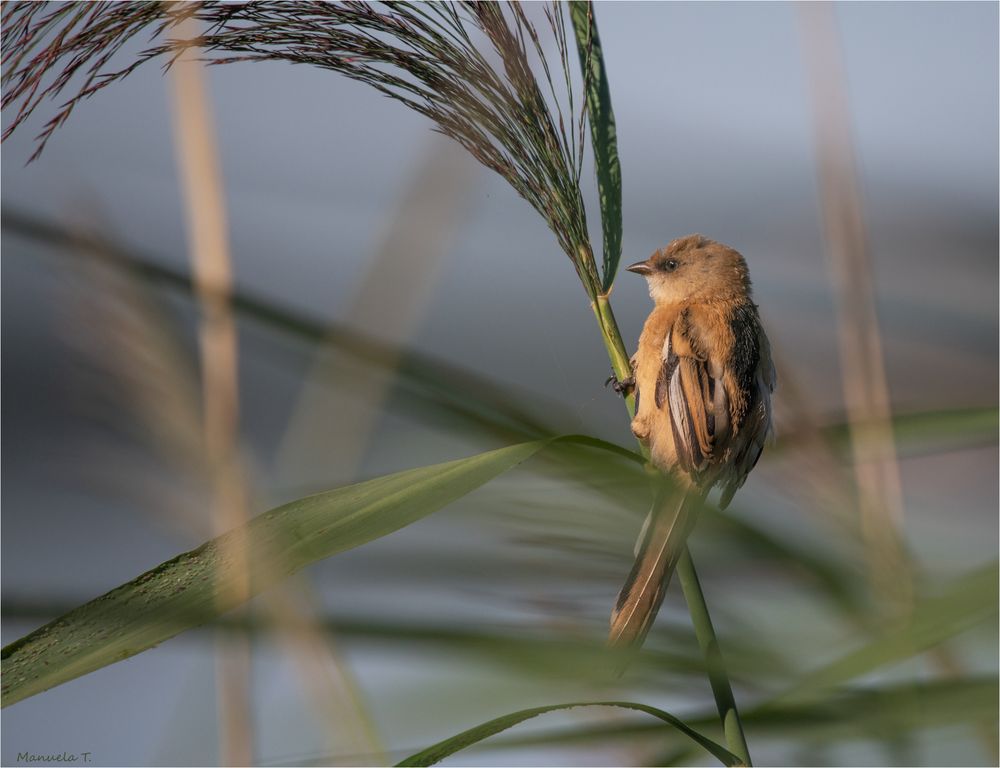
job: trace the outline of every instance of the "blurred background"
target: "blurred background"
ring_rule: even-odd
[[[696,530],[692,547],[742,707],[752,754],[759,764],[996,765],[996,583],[986,579],[987,611],[974,622],[949,621],[968,574],[993,567],[997,556],[998,8],[994,3],[840,3],[819,20],[792,3],[600,3],[596,7],[616,115],[624,191],[624,265],[692,231],[729,243],[744,253],[779,365],[778,438],[725,516],[711,516]],[[250,300],[238,311],[240,436],[250,471],[253,513],[318,490],[494,448],[544,433],[581,432],[633,447],[620,402],[602,385],[610,370],[584,293],[543,220],[502,181],[404,107],[334,73],[273,62],[211,68],[209,76],[237,292]],[[4,644],[204,540],[212,531],[191,445],[200,421],[196,303],[179,277],[190,273],[184,209],[174,145],[169,77],[150,64],[80,105],[37,162],[26,165],[49,106],[4,142],[2,158],[3,484],[2,592]],[[247,626],[252,645],[252,755],[260,764],[379,764],[516,709],[578,700],[623,699],[658,705],[717,734],[711,697],[680,591],[673,584],[644,659],[618,681],[599,673],[596,659],[648,500],[640,472],[587,454],[530,462],[461,501],[395,534],[306,568],[296,587],[309,601],[334,673],[323,710],[304,682],[296,650],[263,621]],[[212,631],[198,630],[16,705],[3,713],[3,763],[24,752],[90,751],[97,765],[212,764],[219,759]],[[454,765],[709,763],[669,732],[635,714],[579,709],[538,719],[452,758]],[[871,287],[898,460],[884,457],[872,505],[848,447],[842,313]],[[880,637],[885,602],[901,601],[930,628],[916,647],[793,712],[757,707],[813,671]],[[818,142],[840,115],[852,140],[867,261],[843,268],[827,225]],[[623,273],[613,291],[614,309],[630,349],[651,306],[641,280]],[[154,270],[132,271],[86,256],[72,239],[85,231]],[[899,548],[858,523],[867,506],[879,526],[902,532]],[[125,46],[116,61],[128,62],[145,40]],[[893,569],[903,556],[908,588]]]

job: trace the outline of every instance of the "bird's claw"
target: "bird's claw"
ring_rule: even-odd
[[[626,396],[635,388],[635,377],[632,376],[620,381],[614,373],[605,381],[605,388],[610,384],[613,390],[619,395]]]

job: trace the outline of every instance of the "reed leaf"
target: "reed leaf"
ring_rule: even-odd
[[[397,645],[408,654],[445,651],[456,662],[483,662],[538,679],[579,681],[583,679],[606,682],[607,651],[601,637],[581,637],[573,632],[561,632],[550,627],[512,627],[476,622],[475,626],[464,626],[444,619],[436,622],[424,617],[412,620],[405,617],[374,618],[348,614],[317,616],[317,627],[340,641],[354,641],[367,647]],[[705,666],[701,657],[685,648],[688,635],[685,626],[658,627],[660,637],[666,636],[665,650],[650,649],[635,661],[635,666],[645,674],[649,682],[662,680],[667,676],[697,679],[705,675]],[[244,634],[258,640],[280,635],[285,628],[267,616],[227,614],[215,617],[189,631],[194,633],[218,630],[234,634]],[[48,620],[70,612],[78,606],[66,600],[45,601],[5,596],[1,614],[4,622],[22,624]]]
[[[310,345],[327,344],[361,363],[380,369],[390,364],[397,367],[398,402],[415,404],[414,412],[438,425],[474,432],[508,443],[537,439],[572,430],[574,418],[563,403],[501,385],[474,370],[451,363],[435,355],[397,347],[357,329],[318,318],[289,307],[280,305],[236,287],[229,300],[241,320],[288,340]],[[0,216],[3,232],[51,247],[55,257],[95,260],[148,287],[191,299],[195,288],[187,272],[167,265],[162,258],[139,252],[115,240],[73,232],[53,222],[5,207]],[[23,251],[10,247],[8,254],[15,257]]]
[[[917,603],[907,622],[901,626],[888,629],[879,636],[834,662],[808,674],[791,689],[780,696],[777,701],[794,701],[858,678],[871,672],[902,661],[927,650],[990,619],[995,621],[998,614],[998,581],[1000,574],[999,564],[995,561],[955,580],[938,593]]]
[[[901,411],[891,414],[894,440],[903,456],[921,455],[930,452],[937,452],[948,448],[959,449],[996,444],[998,431],[1000,427],[1000,410],[995,406],[978,406],[908,412]],[[850,447],[848,423],[844,423],[828,430],[828,437],[832,444],[846,452]]]
[[[398,766],[430,766],[466,748],[529,719],[549,712],[587,706],[600,706],[621,708],[644,712],[659,719],[689,738],[715,757],[725,766],[741,765],[742,761],[722,746],[702,735],[668,712],[647,705],[618,701],[598,701],[544,706],[522,710],[496,718],[436,744],[401,761]]]
[[[861,739],[886,740],[920,729],[945,727],[976,722],[983,718],[997,722],[998,683],[996,678],[984,676],[924,682],[908,682],[867,689],[853,689],[833,698],[808,704],[776,706],[748,713],[746,720],[755,732],[774,737],[794,737],[803,739],[844,742]]]
[[[621,255],[623,230],[621,169],[618,155],[616,126],[601,43],[594,17],[594,7],[591,0],[574,0],[570,4],[571,14],[580,62],[584,77],[586,102],[590,126],[602,220],[603,246],[602,291],[607,294],[613,285]]]
[[[743,712],[744,725],[758,738],[817,743],[846,742],[860,740],[887,740],[928,728],[940,728],[973,723],[983,718],[996,718],[998,685],[995,677],[972,676],[953,680],[896,683],[875,687],[849,689],[825,700],[747,709]],[[496,749],[521,749],[534,746],[555,747],[580,747],[617,742],[642,743],[651,738],[662,739],[663,729],[647,722],[616,723],[546,729],[530,734],[503,736],[490,745]],[[692,729],[709,728],[717,722],[716,713],[702,712],[686,717],[685,721]],[[675,764],[663,760],[654,765]]]
[[[235,576],[224,558],[226,540],[233,537],[247,540],[251,596],[313,562],[383,537],[455,501],[549,446],[560,442],[581,443],[618,454],[624,450],[590,437],[572,436],[523,443],[449,462],[400,472],[293,501],[254,518],[249,524],[168,561],[104,595],[77,608],[3,648],[0,654],[4,669],[1,706],[7,706],[112,663],[133,656],[185,630],[206,622],[236,606],[218,598],[232,594],[218,585]]]

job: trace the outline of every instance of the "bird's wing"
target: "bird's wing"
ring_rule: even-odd
[[[739,391],[740,407],[735,428],[722,457],[721,472],[716,481],[723,487],[719,506],[725,509],[759,459],[765,444],[773,434],[771,396],[777,382],[768,340],[762,328],[755,306],[749,302],[739,308],[738,326],[741,330],[736,342],[729,366],[733,372],[732,380]]]
[[[724,489],[720,504],[724,509],[756,463],[771,432],[771,396],[775,377],[768,343],[760,324],[755,306],[749,301],[736,307],[730,319],[734,340],[725,359],[712,359],[698,350],[719,346],[706,343],[705,328],[692,327],[683,314],[665,337],[655,395],[656,408],[665,409],[669,417],[678,466],[704,490],[718,483]]]
[[[669,415],[675,449],[679,467],[697,481],[718,455],[718,448],[729,433],[729,407],[727,393],[721,377],[721,369],[713,370],[709,362],[689,353],[690,346],[677,326],[666,336],[663,347],[661,367],[655,391],[655,403],[658,408],[666,408]]]

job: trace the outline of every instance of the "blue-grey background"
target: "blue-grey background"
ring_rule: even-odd
[[[241,288],[321,318],[350,322],[347,312],[406,190],[428,157],[469,166],[453,228],[429,292],[407,324],[404,343],[562,402],[583,431],[629,444],[620,406],[602,387],[608,364],[573,269],[536,213],[498,178],[430,132],[428,122],[375,92],[330,72],[277,63],[213,67],[210,82],[225,181],[235,276]],[[769,335],[817,415],[835,415],[842,410],[834,309],[822,236],[811,107],[796,6],[782,3],[601,3],[597,10],[617,119],[624,181],[625,264],[644,257],[676,236],[698,231],[736,246],[747,256]],[[856,3],[836,6],[893,406],[902,411],[997,403],[998,161],[997,5],[993,3]],[[85,328],[67,308],[75,279],[59,258],[5,231],[3,239],[3,599],[74,604],[89,599],[203,540],[145,503],[143,490],[170,487],[156,457],[106,425],[130,420],[100,396],[104,373],[74,364]],[[187,248],[172,137],[168,82],[154,64],[80,105],[37,162],[25,167],[41,118],[24,126],[3,145],[2,200],[5,209],[67,222],[89,219],[141,252],[174,265],[187,265]],[[211,635],[194,633],[3,711],[2,761],[12,765],[17,752],[91,751],[99,764],[212,764],[216,759]],[[445,513],[364,549],[321,563],[309,572],[332,614],[377,614],[380,604],[420,613],[518,614],[517,598],[545,588],[516,578],[516,555],[504,596],[478,594],[472,586],[419,578],[402,556],[416,548],[473,551],[492,535],[487,516]],[[997,536],[996,445],[902,462],[907,532],[933,572],[954,572],[995,557]],[[541,703],[499,675],[479,670],[489,697],[449,712],[446,686],[436,691],[437,706],[409,706],[444,678],[449,662],[347,645],[347,655],[393,748],[415,747],[519,706]],[[274,354],[268,338],[248,331],[241,335],[242,428],[262,486],[280,500],[287,485],[316,488],[345,481],[344,471],[313,454],[289,474],[275,469],[280,441],[311,365],[308,349]],[[257,754],[263,762],[299,761],[322,750],[322,741],[280,648],[262,642],[256,655]],[[368,476],[471,453],[470,442],[386,410],[378,413],[360,463],[349,475]],[[614,289],[615,312],[631,346],[649,306],[642,282],[625,274]],[[530,752],[469,755],[478,762],[558,763],[559,755]],[[612,575],[593,598],[595,620],[602,619],[619,584]],[[767,461],[747,485],[748,498],[767,498]],[[5,644],[42,622],[5,620]],[[593,750],[572,760],[614,761],[616,753]],[[485,510],[493,502],[488,488],[477,497]]]

